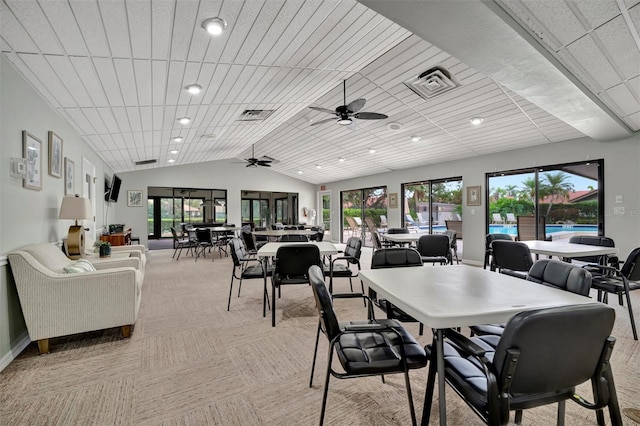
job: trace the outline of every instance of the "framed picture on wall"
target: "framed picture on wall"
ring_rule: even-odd
[[[141,207],[143,206],[142,195],[142,191],[140,190],[130,190],[128,191],[127,192],[127,205],[130,207]]]
[[[57,135],[54,132],[50,131],[48,133],[48,146],[49,150],[48,154],[49,162],[49,175],[60,178],[62,175],[63,155],[63,140]]]
[[[389,208],[398,208],[398,194],[396,193],[390,193],[389,196]]]
[[[481,196],[480,192],[481,190],[481,186],[471,186],[467,187],[467,205],[470,206],[480,206],[481,204]]]
[[[74,195],[74,175],[75,171],[74,167],[74,162],[67,157],[64,157],[64,168],[65,172],[64,176],[65,186],[65,195]]]
[[[23,182],[23,187],[29,189],[38,190],[42,190],[42,142],[37,138],[25,130],[22,132],[23,138],[23,156],[26,160],[26,173]]]

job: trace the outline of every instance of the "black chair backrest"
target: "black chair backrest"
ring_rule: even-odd
[[[231,252],[232,259],[235,267],[241,267],[241,259],[245,259],[247,257],[245,249],[243,242],[240,238],[235,237],[230,240]]]
[[[200,243],[212,243],[212,238],[211,233],[209,229],[203,228],[197,228],[196,231],[196,238],[199,244]]]
[[[266,236],[258,236],[254,235],[255,239],[255,241],[268,241],[268,237]],[[268,229],[265,227],[256,227],[255,226],[254,231],[265,231]]]
[[[170,227],[172,235],[174,241],[178,241],[177,231],[176,230],[174,226]]]
[[[420,237],[417,243],[417,250],[421,256],[428,257],[441,256],[448,257],[450,253],[450,247],[449,236],[442,234],[428,234]]]
[[[309,241],[307,236],[303,235],[293,234],[287,234],[280,236],[278,239],[279,242],[307,242]]]
[[[254,251],[256,250],[256,246],[253,234],[249,231],[250,232],[245,232],[244,229],[241,233],[245,246],[248,251]]]
[[[591,236],[581,235],[579,236],[574,236],[570,237],[569,242],[571,243],[589,245],[608,247],[616,247],[613,239],[607,237],[595,236]],[[602,256],[584,256],[586,257],[573,258],[573,260],[592,263],[600,263]]]
[[[371,269],[399,267],[422,266],[423,264],[422,258],[419,252],[411,248],[403,247],[401,248],[384,248],[377,250],[372,254]]]
[[[486,246],[487,250],[491,249],[491,243],[496,240],[504,240],[513,241],[513,238],[508,234],[497,233],[493,234],[487,234],[485,238]]]
[[[362,242],[360,238],[354,237],[350,237],[347,241],[346,246],[344,250],[344,254],[351,257],[347,259],[348,263],[357,264],[360,258],[361,254]]]
[[[550,392],[555,390],[568,389],[584,382],[593,376],[608,338],[614,325],[615,311],[606,305],[594,304],[568,306],[521,312],[514,316],[507,324],[498,344],[494,357],[494,364],[498,373],[505,371],[504,367],[512,357],[507,351],[515,347],[520,353],[515,372],[511,377],[498,377],[499,387],[507,380],[511,380],[510,394],[530,394]]]
[[[320,226],[318,230],[317,231],[316,237],[316,241],[321,242],[323,241],[325,230],[324,226]]]
[[[530,249],[526,244],[514,241],[498,240],[492,241],[492,248],[495,265],[500,269],[506,269],[514,271],[528,272],[533,264]]]
[[[313,244],[287,244],[278,248],[276,256],[275,268],[274,273],[282,277],[307,277],[308,270],[311,265],[316,265],[321,266],[322,262],[320,256],[319,248]]]
[[[631,281],[636,281],[640,280],[640,248],[635,248],[637,249],[632,250],[623,265],[620,272],[626,278]]]
[[[308,274],[313,291],[317,309],[320,317],[321,325],[329,340],[331,340],[340,333],[340,327],[333,306],[333,299],[325,284],[323,270],[318,265],[313,265],[308,270]]]
[[[530,269],[526,280],[553,287],[585,296],[588,296],[591,287],[592,279],[591,273],[585,269],[562,261],[547,259],[536,261]]]
[[[410,231],[406,228],[389,228],[387,231],[388,234],[408,234],[409,232]]]

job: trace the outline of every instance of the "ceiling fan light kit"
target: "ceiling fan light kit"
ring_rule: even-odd
[[[244,167],[251,168],[255,168],[259,166],[266,167],[271,167],[271,162],[272,164],[273,160],[268,158],[269,157],[262,157],[262,159],[258,158],[255,157],[254,149],[254,145],[252,145],[252,153],[250,158],[243,159],[248,163]]]
[[[309,108],[318,111],[335,115],[339,119],[332,118],[326,119],[311,123],[311,126],[322,124],[332,121],[336,121],[340,125],[346,126],[351,124],[353,122],[352,118],[358,119],[371,120],[385,119],[389,117],[384,114],[372,112],[359,112],[364,106],[366,102],[366,99],[362,98],[357,99],[346,105],[346,79],[343,82],[343,98],[344,104],[339,106],[334,111],[326,108],[310,106]]]

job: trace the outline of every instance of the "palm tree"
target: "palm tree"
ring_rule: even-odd
[[[548,172],[543,174],[542,181],[541,183],[544,185],[544,195],[549,197],[549,203],[547,211],[547,216],[548,216],[552,207],[554,200],[564,200],[568,198],[569,192],[574,190],[574,185],[570,181],[569,183],[570,175],[569,175],[561,171],[555,173]]]
[[[536,184],[536,180],[532,177],[527,177],[522,183],[522,187],[519,192],[520,198],[527,201],[533,202],[535,198]]]

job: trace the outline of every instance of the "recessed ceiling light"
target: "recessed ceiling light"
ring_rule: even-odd
[[[420,136],[414,135],[412,137],[411,135],[411,140],[414,142],[416,142],[420,140],[421,138]]]
[[[179,123],[185,125],[189,123],[190,123],[191,119],[190,117],[182,117],[177,119],[177,121],[181,122]]]
[[[209,18],[203,21],[201,25],[206,31],[212,35],[219,35],[223,32],[227,25],[226,21],[224,19],[217,17]]]
[[[370,149],[367,151],[371,154],[373,154],[377,151],[374,149]]]
[[[303,171],[301,170],[300,169],[297,173],[301,175],[302,173],[303,175]]]
[[[171,163],[175,162],[177,160],[173,159],[169,159],[168,162]]]
[[[484,119],[481,117],[474,117],[470,119],[470,123],[474,125],[479,125],[483,123]]]
[[[199,94],[202,90],[202,86],[198,84],[191,84],[184,87],[190,94],[194,95]]]
[[[174,142],[178,142],[178,143],[183,141],[184,139],[183,137],[179,136],[177,137],[172,138],[173,143]]]
[[[389,130],[396,131],[401,129],[402,127],[403,126],[399,123],[391,122],[393,123],[388,123],[386,126]]]
[[[319,166],[318,163],[315,167],[317,168],[315,169],[321,169],[322,168],[320,164]]]
[[[341,125],[348,125],[352,123],[352,120],[349,118],[343,118],[337,121],[337,123]]]
[[[178,152],[178,150],[174,150],[176,149],[172,150],[171,149],[170,154],[177,154]]]
[[[345,158],[341,158],[343,157],[339,158],[338,162],[339,161],[340,162],[344,162],[345,160]]]

